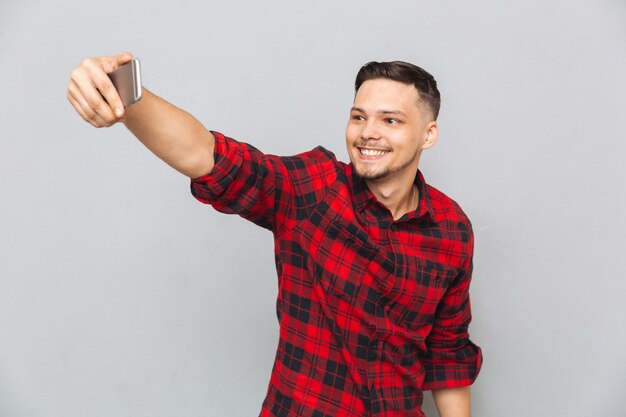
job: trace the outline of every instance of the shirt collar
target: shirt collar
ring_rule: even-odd
[[[355,209],[360,212],[370,203],[378,201],[374,195],[367,186],[364,180],[354,174],[353,165],[349,163],[347,175],[349,183],[351,183],[352,194],[352,198]],[[408,219],[419,218],[424,217],[432,222],[435,222],[435,218],[424,177],[420,170],[418,169],[414,182],[418,189],[419,193],[419,201],[417,211],[409,213]]]

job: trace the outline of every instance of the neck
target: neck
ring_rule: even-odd
[[[419,193],[417,188],[414,184],[414,178],[406,178],[401,181],[397,179],[393,182],[389,181],[387,182],[379,180],[371,181],[366,181],[367,186],[377,199],[381,203],[391,212],[394,220],[401,218],[404,214],[417,209],[419,198]]]

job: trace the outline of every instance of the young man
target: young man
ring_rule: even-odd
[[[435,80],[425,70],[405,62],[369,63],[360,69],[355,83],[356,93],[345,136],[351,164],[339,163],[332,153],[320,147],[293,157],[268,156],[251,146],[204,128],[195,118],[146,90],[143,99],[125,110],[106,74],[130,60],[130,54],[87,59],[72,72],[67,97],[84,120],[99,128],[121,121],[154,153],[178,171],[191,178],[191,191],[196,198],[223,212],[237,214],[274,232],[279,286],[277,309],[280,326],[279,346],[261,416],[353,417],[362,416],[421,416],[423,390],[432,390],[441,417],[465,417],[470,415],[470,384],[475,380],[482,362],[481,350],[470,341],[467,329],[470,321],[469,285],[472,271],[473,237],[469,220],[455,202],[425,182],[418,165],[422,151],[434,145],[438,134],[437,118],[440,100]]]

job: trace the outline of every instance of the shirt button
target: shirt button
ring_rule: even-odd
[[[387,303],[384,307],[385,312],[386,311],[389,311],[390,307],[389,303],[388,305]]]

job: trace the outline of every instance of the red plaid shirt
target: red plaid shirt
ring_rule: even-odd
[[[332,153],[320,147],[297,156],[281,157],[264,154],[251,146],[213,132],[215,139],[215,167],[209,175],[192,180],[191,191],[197,199],[224,213],[235,213],[273,232],[275,239],[275,256],[279,282],[277,311],[280,327],[280,339],[267,393],[260,416],[297,417],[421,416],[422,391],[470,385],[478,374],[482,361],[481,349],[468,339],[468,327],[471,317],[468,291],[472,268],[473,236],[469,220],[455,202],[426,183],[419,172],[415,179],[420,195],[418,209],[394,221],[391,214],[353,173],[352,166],[338,161]]]

